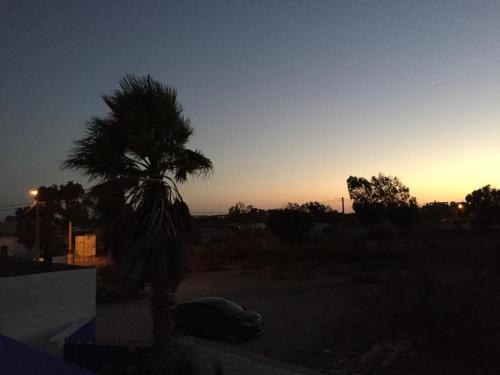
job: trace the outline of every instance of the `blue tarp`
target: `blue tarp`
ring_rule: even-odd
[[[4,336],[0,335],[0,375],[92,375],[92,373],[86,370],[76,366],[61,359],[42,352],[36,349]]]

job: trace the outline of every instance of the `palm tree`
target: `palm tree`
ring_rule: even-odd
[[[193,132],[188,119],[184,117],[182,107],[177,100],[176,90],[154,80],[150,76],[142,77],[127,75],[119,82],[119,88],[113,94],[102,98],[111,111],[104,117],[94,117],[88,122],[85,136],[77,141],[63,167],[81,170],[91,180],[98,180],[98,185],[95,190],[109,191],[112,186],[116,195],[112,205],[123,202],[124,210],[115,210],[115,217],[110,217],[109,212],[107,229],[116,234],[116,224],[120,225],[127,241],[122,241],[118,238],[114,253],[119,268],[128,282],[138,287],[148,286],[150,291],[149,299],[153,323],[154,348],[157,354],[156,373],[166,372],[174,352],[172,310],[175,303],[175,294],[182,277],[184,245],[190,217],[189,210],[177,188],[177,183],[185,182],[189,177],[207,173],[213,169],[212,162],[199,151],[186,148],[186,144]],[[126,212],[126,224],[119,214]]]

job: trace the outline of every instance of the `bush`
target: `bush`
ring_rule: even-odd
[[[301,210],[299,206],[289,204],[286,208],[273,210],[270,213],[267,225],[271,232],[277,237],[285,240],[291,243],[301,241],[305,239],[305,237],[312,225],[312,217],[308,212]]]
[[[263,232],[238,232],[228,233],[221,237],[217,237],[218,241],[211,241],[204,245],[190,246],[187,265],[188,271],[194,272],[199,271],[219,270],[232,267],[236,265],[243,267],[253,267],[261,265],[266,262],[269,257],[273,252],[273,242],[268,233]]]

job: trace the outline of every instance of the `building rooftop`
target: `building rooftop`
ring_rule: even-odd
[[[6,257],[0,257],[0,277],[8,277],[41,273],[77,269],[86,268],[67,264],[53,263],[50,265],[28,259],[9,256]]]

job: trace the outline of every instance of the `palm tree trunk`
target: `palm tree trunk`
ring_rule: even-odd
[[[155,357],[154,369],[155,368],[154,374],[167,374],[169,368],[173,367],[175,359],[173,309],[175,305],[175,293],[164,279],[160,277],[157,281],[153,282],[151,286],[152,288],[150,296],[150,306],[153,323],[153,333],[154,341],[153,346]]]

